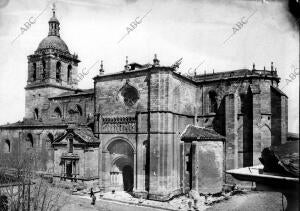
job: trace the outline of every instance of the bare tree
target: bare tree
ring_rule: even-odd
[[[8,156],[4,154],[0,154],[0,206],[1,210],[23,211],[52,211],[59,210],[67,202],[68,194],[56,188],[43,178],[39,177],[35,174],[35,163],[38,158],[37,154],[34,151],[30,150],[27,152],[13,156]],[[1,208],[2,204],[4,208]]]

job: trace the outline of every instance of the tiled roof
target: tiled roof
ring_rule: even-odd
[[[225,138],[226,137],[222,136],[212,129],[210,129],[193,125],[187,125],[185,129],[181,135],[181,140],[185,141],[200,140],[224,140]]]
[[[56,142],[57,144],[62,140],[69,134],[73,134],[76,139],[76,137],[80,138],[81,141],[87,143],[99,143],[100,141],[94,136],[93,132],[90,127],[84,126],[69,126],[63,134],[55,139],[54,141],[54,145]]]
[[[84,126],[86,127],[80,126],[82,127],[77,127],[73,130],[76,135],[77,135],[85,141],[88,142],[99,142],[99,140],[95,137],[91,128]]]
[[[31,127],[48,126],[65,126],[65,123],[55,122],[43,122],[38,120],[28,119],[24,119],[23,121],[19,121],[14,123],[10,123],[3,125],[0,126],[0,128],[8,128],[25,127]]]

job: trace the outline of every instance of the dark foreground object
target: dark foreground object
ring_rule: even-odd
[[[299,146],[299,142],[289,143],[280,146],[269,148],[264,149],[262,153],[260,160],[265,166],[256,166],[237,169],[230,170],[226,172],[230,174],[234,177],[239,180],[252,181],[256,182],[257,190],[268,191],[273,191],[280,192],[286,196],[287,202],[287,211],[298,210],[299,206],[298,199],[299,201],[299,151],[298,153]]]

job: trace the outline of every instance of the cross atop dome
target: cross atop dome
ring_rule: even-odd
[[[58,20],[55,15],[56,10],[56,6],[54,2],[52,5],[52,9],[53,15],[50,19],[49,22],[49,31],[48,36],[59,36],[57,37],[61,36],[59,34],[59,24],[60,24]]]
[[[55,18],[55,14],[56,8],[55,1],[52,5],[53,18],[54,16]]]

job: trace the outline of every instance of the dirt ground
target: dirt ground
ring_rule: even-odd
[[[283,210],[282,205],[282,197],[281,193],[273,192],[268,192],[255,191],[247,193],[231,196],[230,199],[217,203],[204,210],[210,211],[219,210],[225,211],[227,210],[240,211],[279,211]],[[147,207],[143,207],[132,205],[128,205],[123,203],[119,203],[101,200],[97,199],[96,205],[91,205],[91,200],[88,198],[84,198],[77,196],[72,196],[69,202],[60,210],[63,211],[125,211],[134,211],[138,210],[145,211],[157,211],[160,209],[156,209]],[[283,196],[283,206],[286,207],[286,201]]]
[[[220,210],[225,211],[223,210],[238,211],[279,211],[283,210],[282,205],[282,194],[277,192],[268,192],[255,191],[245,194],[232,196],[229,200],[223,201],[217,204],[215,204],[211,207],[205,210],[209,211]],[[284,196],[283,197],[283,205],[285,209],[286,207],[287,203]]]

